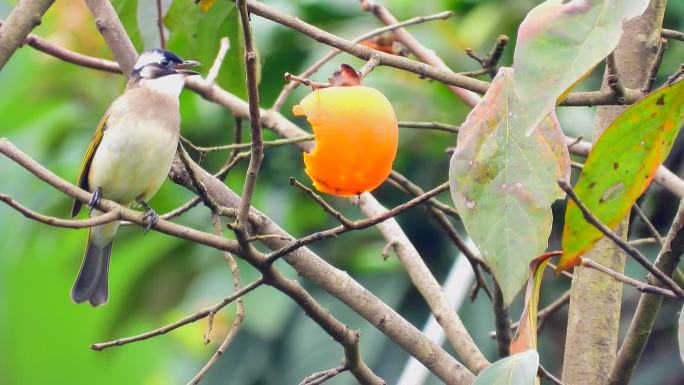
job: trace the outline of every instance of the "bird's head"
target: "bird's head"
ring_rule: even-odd
[[[184,84],[186,76],[197,75],[200,73],[187,69],[201,64],[199,62],[191,60],[184,60],[172,52],[163,49],[155,48],[141,53],[134,67],[132,74],[132,79],[139,82],[140,85],[150,87],[162,92],[178,96]]]

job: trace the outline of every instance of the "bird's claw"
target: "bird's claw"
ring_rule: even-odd
[[[159,216],[153,209],[149,208],[148,208],[143,218],[143,220],[147,223],[144,227],[144,234],[147,234],[151,227],[155,225],[158,221],[159,220]]]
[[[101,201],[102,195],[102,191],[100,187],[97,187],[93,192],[91,197],[88,203],[89,211],[89,215],[90,215],[95,207]]]
[[[142,200],[138,200],[138,202],[142,207],[146,209],[146,213],[143,217],[143,221],[147,223],[144,227],[144,234],[147,234],[151,227],[152,227],[159,221],[159,216],[151,206],[146,202]]]

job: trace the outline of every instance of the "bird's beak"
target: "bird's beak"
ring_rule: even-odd
[[[175,66],[174,69],[178,73],[183,74],[188,76],[193,75],[200,75],[199,73],[195,71],[189,70],[187,68],[198,66],[202,65],[201,64],[200,62],[192,60],[185,60],[184,62]]]

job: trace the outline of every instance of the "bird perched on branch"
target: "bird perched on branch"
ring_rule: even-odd
[[[158,221],[158,214],[146,203],[158,190],[168,173],[177,148],[180,124],[179,96],[187,76],[200,74],[187,68],[199,65],[197,61],[184,60],[173,53],[162,49],[152,49],[142,53],[136,62],[126,89],[110,106],[97,127],[83,160],[77,185],[93,194],[89,204],[91,217],[104,214],[94,208],[102,197],[126,206],[136,203],[146,209],[145,219],[146,225],[145,232]],[[109,264],[113,239],[120,222],[116,221],[91,228],[79,274],[71,292],[71,299],[77,303],[89,301],[92,306],[104,305],[108,299],[108,280]],[[83,203],[77,200],[73,203],[72,216],[78,215]]]

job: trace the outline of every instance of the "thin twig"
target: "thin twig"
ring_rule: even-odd
[[[668,29],[661,29],[661,36],[665,38],[678,40],[684,42],[684,33],[679,31]]]
[[[614,233],[597,219],[579,199],[570,185],[564,180],[559,180],[557,184],[565,191],[569,198],[573,200],[582,213],[585,220],[600,231],[657,278],[670,289],[678,297],[684,299],[684,290],[680,287],[668,276],[658,269],[654,267],[642,253],[622,240]]]
[[[481,70],[459,73],[465,76],[479,76],[487,73],[493,80],[498,70],[497,65],[509,40],[509,38],[505,35],[499,35],[495,44],[485,58],[481,58],[474,53],[472,49],[468,48],[465,50],[466,54],[481,65]]]
[[[391,209],[380,215],[373,217],[351,222],[328,230],[320,231],[293,241],[283,247],[268,254],[264,262],[270,264],[279,258],[291,252],[311,243],[335,237],[352,230],[361,230],[384,221],[397,215],[417,205],[446,190],[449,186],[448,181],[423,194]]]
[[[226,56],[230,48],[230,41],[229,37],[222,37],[220,40],[220,46],[214,61],[212,65],[209,70],[205,79],[207,82],[214,83],[218,76]]]
[[[358,43],[373,37],[396,29],[429,21],[436,20],[443,20],[452,16],[454,12],[446,11],[427,16],[420,16],[377,29],[352,39],[351,42]],[[300,74],[299,77],[306,78],[310,76],[326,63],[343,51],[335,48],[330,51],[311,66]],[[300,83],[290,79],[290,82],[285,86],[276,99],[271,109],[277,111],[281,108],[287,98],[291,93]]]
[[[667,86],[674,83],[675,82],[683,75],[684,75],[684,63],[682,64],[681,64],[678,70],[670,77],[668,79],[663,86]]]
[[[633,246],[638,246],[654,244],[658,244],[659,242],[660,241],[656,238],[652,237],[649,237],[645,238],[641,238],[628,241],[628,245],[629,244]]]
[[[566,278],[571,280],[575,278],[574,277],[573,274],[572,274],[567,271],[562,271],[561,270],[560,275]],[[555,271],[557,271],[557,266],[554,264],[549,262],[547,265],[547,266]]]
[[[197,385],[209,370],[227,350],[229,346],[236,337],[245,315],[244,310],[244,301],[242,297],[238,297],[236,309],[236,315],[229,331],[226,337],[217,350],[201,369],[188,383],[188,385]],[[224,256],[230,267],[232,274],[233,287],[236,292],[241,291],[240,272],[237,263],[232,255],[227,252],[223,252]],[[223,236],[221,223],[219,215],[212,214],[212,222],[216,235]],[[210,332],[210,325],[205,336],[205,344],[208,340],[208,336]],[[213,312],[208,319],[213,320]]]
[[[256,183],[260,167],[264,156],[263,141],[260,118],[259,98],[257,74],[257,56],[253,46],[251,23],[247,4],[247,0],[237,0],[236,5],[239,12],[245,44],[245,61],[251,133],[251,151],[250,160],[246,175],[236,222],[241,231],[236,232],[239,241],[247,236],[246,231],[247,220]]]
[[[178,217],[187,212],[198,205],[202,201],[199,196],[196,196],[191,199],[185,203],[178,207],[164,214],[160,215],[161,219],[169,220]]]
[[[496,74],[498,70],[497,65],[502,56],[505,48],[509,41],[508,36],[504,35],[499,35],[495,44],[491,50],[488,54],[484,62],[483,68],[490,70],[489,75],[493,78]]]
[[[660,234],[648,217],[637,203],[633,206],[633,210],[641,220],[646,226],[648,230],[661,248],[664,244],[664,241]],[[627,243],[632,244],[631,241]]]
[[[364,78],[372,71],[378,66],[381,65],[381,58],[377,55],[373,55],[366,63],[358,72],[360,78],[362,79]]]
[[[91,218],[80,220],[71,220],[58,218],[44,215],[36,212],[22,205],[10,196],[5,194],[0,194],[0,201],[15,209],[27,218],[52,226],[58,227],[75,229],[86,228],[97,226],[115,221],[121,219],[121,213],[117,210],[113,210]]]
[[[25,39],[24,44],[28,44],[36,50],[69,63],[84,67],[112,73],[121,73],[120,67],[116,62],[84,55],[64,48],[58,45],[52,43],[34,34],[29,34]],[[0,27],[4,24],[0,19]]]
[[[156,0],[157,17],[156,22],[158,29],[160,41],[160,46],[163,50],[164,49],[166,48],[166,40],[164,30],[163,15],[162,4],[162,0]]]
[[[667,43],[667,39],[661,38],[655,58],[649,71],[649,75],[647,76],[646,81],[642,89],[643,93],[648,93],[652,91],[654,85],[656,80],[658,71],[661,65],[664,53],[668,47]]]
[[[423,194],[424,190],[406,177],[393,169],[389,176],[389,180],[394,183],[397,187],[414,196],[418,196]],[[445,214],[455,219],[460,219],[458,212],[455,208],[439,201],[437,198],[431,198],[428,202],[428,204],[443,212]],[[473,258],[476,262],[479,258],[476,257],[474,253],[470,252],[465,254],[472,254],[469,256]],[[484,261],[480,259],[477,263],[484,262]]]
[[[294,238],[288,236],[284,236],[279,234],[260,234],[258,235],[254,235],[247,238],[247,242],[262,241],[269,239],[276,239],[290,241]]]
[[[134,336],[119,339],[107,342],[92,344],[91,349],[98,351],[115,346],[120,346],[144,340],[161,335],[178,328],[209,316],[216,313],[229,304],[245,295],[263,284],[264,280],[260,278],[225,298],[221,301],[196,313],[185,317],[173,323],[151,331]]]
[[[443,123],[435,122],[415,122],[402,121],[398,122],[398,127],[421,129],[429,129],[443,131],[453,133],[458,133],[460,126],[452,125]]]
[[[331,206],[319,195],[309,188],[298,181],[294,177],[290,177],[289,180],[290,184],[304,191],[315,201],[329,214],[335,218],[345,227],[353,227],[353,222],[343,216],[340,212],[336,210]]]
[[[471,302],[475,299],[480,288],[484,290],[486,295],[493,301],[493,296],[480,271],[480,267],[487,272],[492,273],[486,262],[480,258],[471,250],[455,228],[444,215],[448,212],[455,211],[454,209],[440,202],[437,199],[433,198],[428,201],[428,211],[431,215],[441,226],[447,234],[452,243],[460,250],[469,262],[474,272],[476,285],[471,293]],[[398,172],[392,171],[389,178],[390,182],[397,185],[397,187],[414,196],[419,196],[425,193],[423,190]]]
[[[201,198],[205,205],[211,209],[213,213],[216,211],[218,206],[211,196],[208,193],[205,186],[202,183],[194,171],[190,166],[190,158],[188,154],[185,150],[181,143],[178,143],[178,150],[177,152],[180,159],[187,171],[199,197]]]
[[[347,366],[344,362],[343,364],[335,368],[311,374],[302,380],[298,385],[318,385],[330,379],[347,370],[348,370]]]
[[[318,82],[301,76],[297,76],[287,72],[283,75],[285,79],[296,84],[301,84],[305,86],[310,87],[315,90],[317,89],[330,87],[329,83]]]
[[[495,318],[497,350],[499,359],[510,355],[511,333],[511,320],[510,320],[508,308],[505,304],[500,286],[494,281],[494,297],[492,302]]]
[[[678,298],[676,294],[671,290],[664,289],[659,287],[650,285],[646,283],[633,279],[606,267],[590,259],[581,257],[581,266],[594,269],[612,277],[617,281],[621,282],[634,287],[640,292],[652,294],[659,294],[671,298]]]
[[[181,138],[181,141],[197,152],[208,153],[229,150],[234,150],[247,149],[251,148],[251,143],[236,143],[232,144],[208,147],[204,147],[195,145],[186,138]],[[299,137],[282,139],[278,139],[271,141],[264,141],[263,144],[264,149],[271,147],[293,144],[309,141],[313,141],[315,137],[313,134]]]
[[[546,369],[545,370],[544,366],[540,363],[538,367],[538,371],[537,374],[541,377],[548,379],[549,381],[555,385],[564,385],[562,381],[561,380],[557,378]]]

